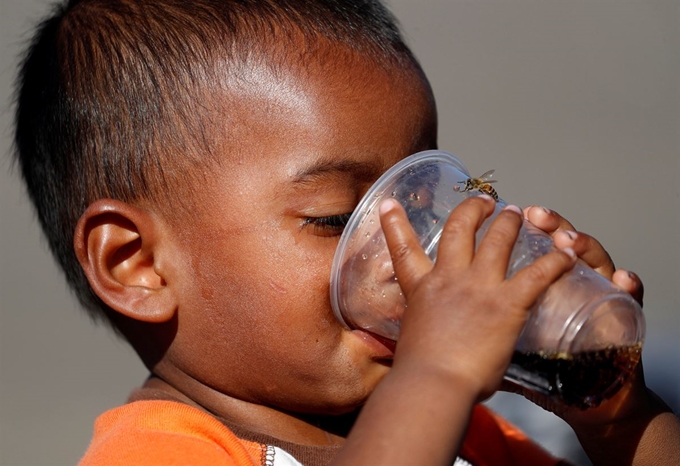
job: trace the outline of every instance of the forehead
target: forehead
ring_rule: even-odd
[[[340,49],[327,52],[317,60],[309,59],[279,63],[274,66],[264,62],[252,63],[228,89],[225,110],[229,115],[222,130],[225,144],[222,152],[225,157],[240,164],[269,164],[269,170],[284,171],[291,182],[306,179],[305,174],[319,174],[334,166],[345,167],[366,175],[367,164],[377,165],[374,170],[381,172],[400,159],[421,148],[432,148],[436,143],[436,112],[433,97],[428,83],[414,64],[385,66],[348,51]]]

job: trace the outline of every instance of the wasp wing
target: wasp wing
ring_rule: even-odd
[[[494,183],[498,180],[493,179],[493,175],[495,171],[495,169],[491,169],[484,173],[478,179],[486,183]]]

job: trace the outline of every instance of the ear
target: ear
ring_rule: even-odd
[[[159,218],[150,212],[119,201],[104,199],[91,204],[78,221],[74,237],[75,252],[93,290],[110,308],[132,319],[153,323],[167,322],[175,315],[177,304],[173,290],[168,285],[172,265],[165,259],[173,255],[167,253],[168,246],[163,240],[166,226]]]

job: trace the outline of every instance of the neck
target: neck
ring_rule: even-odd
[[[358,414],[358,410],[347,414],[333,416],[292,413],[234,398],[214,391],[195,382],[195,386],[185,390],[180,390],[156,375],[151,375],[142,387],[164,392],[172,398],[206,412],[231,424],[252,432],[269,436],[291,443],[310,446],[320,446],[343,444]],[[192,396],[185,394],[190,392]]]

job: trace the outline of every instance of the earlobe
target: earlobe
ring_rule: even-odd
[[[177,306],[173,289],[168,285],[170,269],[164,260],[163,225],[152,213],[119,201],[104,199],[90,205],[78,222],[74,236],[75,252],[93,290],[110,308],[132,319],[154,323],[166,322],[174,316]]]

